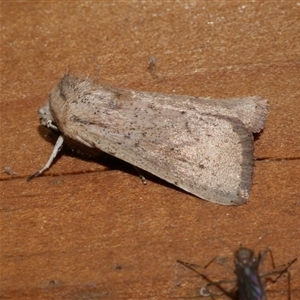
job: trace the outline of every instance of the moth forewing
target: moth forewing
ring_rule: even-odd
[[[128,101],[118,101],[107,115],[107,106],[100,106],[99,99],[92,94],[86,98],[97,110],[95,117],[84,118],[86,105],[76,107],[75,112],[71,107],[68,111],[68,120],[61,132],[69,133],[68,136],[86,145],[90,145],[130,163],[182,188],[191,193],[208,200],[224,204],[238,204],[244,202],[248,197],[252,180],[253,148],[252,135],[237,118],[205,113],[200,114],[196,111],[186,110],[169,107],[165,109],[159,102],[155,103],[146,102],[145,97],[140,100]],[[229,157],[224,153],[235,153]],[[223,128],[216,132],[215,128]]]

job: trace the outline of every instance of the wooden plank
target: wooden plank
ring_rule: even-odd
[[[1,187],[0,218],[0,299],[167,299],[196,297],[204,281],[174,264],[177,259],[204,265],[215,256],[226,256],[231,261],[233,253],[241,243],[257,252],[271,247],[277,266],[299,256],[300,172],[300,39],[299,6],[296,1],[278,2],[174,2],[171,6],[169,1],[148,3],[138,2],[29,2],[2,2],[1,89],[1,134],[0,183]],[[57,137],[40,126],[36,112],[46,99],[48,93],[69,66],[78,75],[101,79],[119,87],[196,96],[223,98],[258,95],[269,99],[270,112],[264,132],[256,136],[255,149],[256,163],[254,181],[249,203],[236,207],[225,207],[200,200],[156,178],[148,176],[148,184],[144,186],[131,166],[112,158],[82,159],[65,149],[55,163],[43,176],[28,183],[25,179],[46,163]],[[287,299],[287,280],[283,278],[278,283],[269,286],[269,299]],[[291,268],[292,300],[300,298],[300,265],[297,261]],[[215,279],[234,278],[234,275],[214,267],[204,272]],[[147,68],[151,54],[157,58],[157,79],[153,78]]]

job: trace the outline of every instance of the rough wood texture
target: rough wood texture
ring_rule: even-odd
[[[299,229],[300,199],[300,42],[299,1],[271,2],[167,2],[62,2],[2,2],[1,71],[1,215],[0,298],[5,299],[181,299],[197,296],[200,287],[205,284],[198,276],[175,266],[176,259],[203,265],[216,256],[226,256],[230,259],[240,243],[257,251],[271,247],[277,265],[285,263],[299,256],[300,233]],[[45,175],[28,183],[25,179],[46,163],[56,138],[39,124],[36,111],[44,102],[50,90],[69,67],[76,75],[100,78],[118,87],[161,92],[223,98],[256,95],[269,99],[270,112],[265,129],[255,142],[256,163],[254,181],[249,203],[238,207],[225,207],[200,200],[173,187],[156,178],[149,177],[147,187],[143,185],[130,166],[113,159],[85,160],[65,151]],[[293,300],[300,298],[300,261],[291,266],[291,291]],[[269,299],[287,299],[287,283],[284,277],[275,284],[269,285]],[[215,265],[204,272],[214,279],[233,278],[233,274],[218,271]],[[147,68],[151,55],[157,58],[157,78],[151,75]]]

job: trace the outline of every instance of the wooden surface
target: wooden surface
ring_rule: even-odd
[[[226,256],[231,264],[233,252],[241,243],[257,252],[268,247],[272,249],[275,262],[280,265],[300,256],[300,233],[299,229],[300,199],[300,12],[299,1],[209,2],[160,1],[156,2],[35,2],[1,2],[1,175],[1,263],[0,299],[190,299],[197,296],[203,280],[175,264],[177,259],[203,265],[216,256]],[[56,137],[40,126],[36,111],[44,103],[50,90],[67,70],[68,65],[76,75],[100,79],[118,87],[217,98],[241,97],[248,95],[258,95],[269,99],[270,110],[265,129],[255,140],[255,175],[249,203],[236,207],[226,207],[206,202],[175,188],[156,178],[149,177],[145,187],[131,166],[114,159],[86,160],[64,150],[48,172],[29,183],[25,179],[45,164],[52,150]],[[287,299],[287,282],[284,276],[275,284],[269,285],[269,299]],[[300,261],[291,266],[291,292],[293,300],[300,299]],[[205,273],[215,280],[235,277],[231,274],[212,265]],[[151,56],[156,56],[156,77],[151,75],[147,67]]]

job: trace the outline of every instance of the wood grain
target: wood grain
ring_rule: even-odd
[[[199,277],[175,265],[177,259],[203,265],[216,256],[227,256],[230,264],[233,252],[242,244],[258,252],[271,247],[277,266],[299,256],[300,232],[299,228],[300,202],[300,42],[299,1],[273,2],[269,1],[243,2],[239,1],[219,2],[88,2],[2,2],[1,6],[2,29],[1,38],[1,160],[0,295],[1,299],[186,299],[198,296],[199,287],[205,284]],[[148,184],[144,186],[131,166],[112,158],[83,159],[65,149],[50,169],[41,177],[29,182],[25,179],[40,168],[47,160],[57,137],[40,126],[36,111],[44,102],[50,90],[69,67],[74,74],[100,79],[113,85],[124,88],[216,98],[238,97],[256,95],[269,99],[270,112],[264,131],[256,137],[255,146],[256,163],[254,181],[249,203],[236,207],[225,207],[200,200],[152,176],[148,176]],[[268,287],[270,299],[287,299],[287,283],[285,277]],[[291,268],[291,294],[293,300],[300,298],[300,265],[298,260]],[[213,266],[205,273],[216,280],[234,278],[233,274]],[[155,56],[157,77],[153,77],[147,68],[151,56]]]

